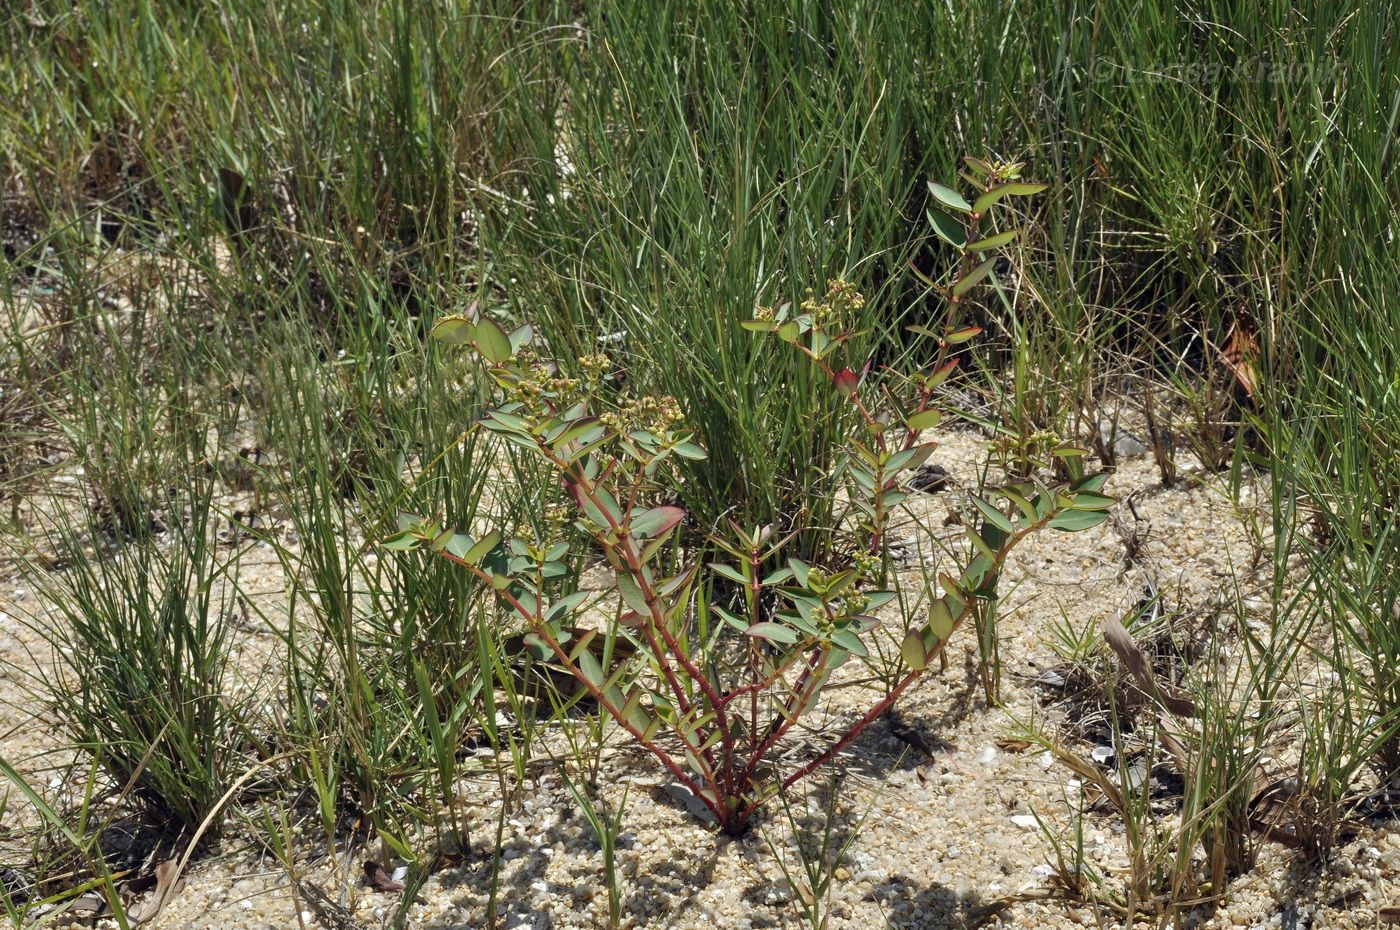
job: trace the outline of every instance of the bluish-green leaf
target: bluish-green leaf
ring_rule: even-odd
[[[965,249],[967,241],[966,229],[961,221],[940,209],[935,208],[927,211],[927,218],[935,233],[946,242],[960,250]]]
[[[955,618],[946,598],[940,598],[932,602],[929,613],[928,627],[936,641],[945,641],[950,638],[954,626]]]
[[[905,662],[911,669],[918,671],[926,668],[928,655],[923,641],[923,637],[917,629],[910,629],[902,641],[900,647],[901,655]]]
[[[476,325],[475,339],[478,351],[489,361],[498,365],[509,359],[513,353],[510,336],[502,327],[491,318],[483,316]]]
[[[1117,503],[1115,499],[1109,496],[1090,491],[1077,491],[1070,494],[1074,501],[1072,509],[1086,511],[1097,511],[1110,509]]]
[[[685,510],[674,506],[658,506],[631,517],[631,534],[638,538],[648,538],[665,532],[676,526],[685,516]]]
[[[983,238],[972,242],[970,248],[980,252],[1002,247],[1013,241],[1020,234],[1020,229],[1012,229],[1007,231]]]
[[[917,431],[931,428],[937,425],[942,419],[941,411],[933,408],[929,408],[915,413],[907,418],[906,424],[910,430]]]
[[[470,564],[475,565],[479,564],[491,550],[495,548],[501,541],[501,533],[497,530],[492,530],[476,543],[462,556],[463,560]]]
[[[465,345],[471,343],[476,337],[476,326],[468,317],[456,314],[441,318],[432,329],[430,334],[434,339],[449,345]]]
[[[1048,523],[1048,527],[1067,532],[1075,532],[1085,530],[1098,525],[1108,518],[1109,512],[1102,510],[1095,511],[1073,510],[1067,510],[1055,515]]]
[[[927,181],[928,189],[938,203],[947,208],[964,213],[972,212],[972,206],[956,191],[934,181]]]
[[[800,638],[799,634],[794,630],[782,624],[771,622],[760,622],[746,628],[745,633],[750,636],[766,639],[773,642],[784,644],[796,643]]]
[[[962,296],[991,272],[998,258],[994,256],[985,260],[975,267],[953,285],[952,290],[953,296]]]
[[[868,651],[854,630],[847,627],[844,627],[835,631],[831,637],[831,642],[850,653],[864,657],[869,655]]]
[[[996,506],[977,495],[971,495],[971,500],[974,505],[983,515],[986,519],[999,529],[1008,534],[1015,532],[1014,525]]]
[[[644,616],[650,616],[650,607],[638,583],[629,574],[618,574],[617,579],[617,588],[624,601],[631,609]]]
[[[1042,183],[1020,182],[1009,182],[990,189],[979,196],[975,201],[971,208],[973,212],[980,214],[1002,199],[1007,196],[1023,196],[1032,195],[1044,191],[1048,185]]]

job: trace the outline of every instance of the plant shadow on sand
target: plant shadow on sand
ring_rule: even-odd
[[[606,922],[606,884],[600,868],[572,872],[567,881],[551,880],[547,873],[551,855],[542,852],[542,845],[575,848],[574,841],[553,837],[547,845],[527,837],[519,836],[504,841],[501,853],[504,860],[497,891],[498,917],[502,926],[549,930],[562,926],[550,905],[558,901],[570,902],[568,920],[574,920],[595,898],[601,905],[598,920]],[[723,838],[706,852],[700,852],[708,844],[692,843],[690,856],[643,857],[619,863],[619,878],[622,888],[622,924],[640,926],[668,926],[671,920],[695,907],[697,895],[712,885],[720,853],[729,842],[762,844],[756,834],[739,840]],[[473,865],[447,870],[437,877],[438,893],[462,898],[462,908],[448,911],[418,925],[424,930],[447,930],[464,926],[462,910],[484,912],[492,883],[490,850],[477,846]],[[587,833],[588,825],[576,809],[561,806],[562,825],[568,834]],[[671,914],[657,913],[651,903],[666,899]],[[688,889],[684,899],[675,902],[671,897],[677,887]],[[693,826],[698,840],[707,829],[697,823]],[[509,868],[514,860],[520,860],[518,868]]]

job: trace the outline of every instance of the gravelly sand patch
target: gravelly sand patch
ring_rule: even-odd
[[[840,759],[836,836],[857,833],[830,889],[830,928],[938,928],[966,926],[991,910],[990,924],[1011,927],[1117,926],[1120,922],[1058,898],[1047,899],[1050,846],[1041,829],[1068,829],[1075,789],[1071,772],[1013,738],[1026,723],[1054,719],[1059,711],[1034,680],[1055,658],[1043,641],[1052,622],[1097,623],[1131,608],[1150,584],[1179,609],[1208,611],[1227,590],[1249,594],[1261,581],[1257,541],[1269,538],[1268,520],[1251,508],[1252,488],[1239,506],[1207,483],[1160,489],[1150,459],[1125,461],[1107,488],[1122,499],[1113,521],[1073,537],[1046,533],[1020,548],[1006,570],[1002,616],[1003,705],[989,707],[982,694],[971,636],[956,640],[947,672],[923,680],[899,705],[898,726],[875,724]],[[614,739],[604,754],[598,794],[609,805],[627,799],[618,854],[626,928],[792,928],[803,926],[770,841],[798,875],[790,823],[774,807],[745,839],[729,840],[705,828],[664,790],[665,781],[644,754]],[[1227,900],[1189,922],[1204,927],[1374,928],[1377,907],[1400,902],[1400,827],[1368,827],[1323,867],[1302,867],[1291,852],[1265,843],[1257,868],[1234,884]],[[555,766],[541,765],[533,791],[506,822],[500,900],[500,926],[559,930],[607,926],[607,897],[597,843]],[[185,888],[148,927],[249,929],[325,926],[274,861],[257,856],[234,829],[221,854],[193,866]],[[432,875],[409,910],[410,926],[427,930],[483,926],[499,797],[485,772],[460,785],[471,815],[472,845],[459,864]],[[13,670],[0,667],[0,755],[43,782],[63,748],[62,735]],[[398,894],[376,892],[363,882],[361,849],[328,857],[309,840],[299,878],[314,883],[351,910],[365,927],[380,927],[398,906]],[[43,607],[11,572],[0,574],[0,656],[19,667],[44,657],[35,637],[16,619]],[[1110,814],[1089,814],[1084,843],[1094,863],[1111,874],[1124,867],[1121,827]],[[267,548],[251,549],[242,581],[273,606],[284,590],[280,567]],[[276,656],[276,636],[249,623],[242,634],[237,662],[249,682]],[[951,433],[936,458],[969,485],[981,442],[973,433]],[[829,778],[818,776],[794,797],[794,810],[808,838],[821,831]],[[943,522],[961,498],[953,491],[921,499],[914,513],[927,532],[956,536]],[[859,695],[837,690],[818,713],[853,717]],[[1138,538],[1138,556],[1126,565],[1123,539]]]

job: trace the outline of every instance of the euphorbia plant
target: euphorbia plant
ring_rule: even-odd
[[[941,575],[942,594],[900,642],[900,671],[880,696],[803,763],[785,764],[783,751],[801,721],[845,662],[868,660],[867,638],[879,623],[873,614],[895,595],[872,587],[873,551],[908,476],[933,447],[918,441],[919,431],[937,420],[930,400],[941,375],[904,377],[918,400],[902,401],[892,389],[869,394],[850,368],[829,369],[834,387],[860,408],[867,439],[852,438],[847,471],[862,490],[860,542],[851,565],[822,568],[783,555],[787,541],[776,528],[731,526],[708,547],[728,558],[702,565],[682,531],[687,513],[673,504],[677,459],[704,459],[685,426],[684,415],[670,397],[607,398],[615,393],[600,389],[611,363],[601,355],[580,359],[581,370],[568,376],[532,351],[528,327],[509,333],[488,316],[448,316],[433,329],[438,340],[475,347],[505,399],[477,424],[542,457],[557,475],[573,506],[569,515],[549,522],[555,537],[503,539],[495,531],[478,540],[429,518],[401,514],[399,531],[385,543],[392,548],[424,547],[461,565],[487,583],[537,652],[567,675],[706,807],[726,834],[739,835],[763,803],[832,760],[918,680],[980,600],[995,596],[996,578],[1015,543],[1044,526],[1072,529],[1101,520],[1108,500],[1097,493],[1101,478],[1055,488],[1033,483],[1001,491],[1016,508],[1007,514],[979,496],[973,500],[987,520],[969,533],[974,552],[959,576]],[[821,365],[829,357],[823,340],[840,345],[846,337],[825,335],[824,322],[861,297],[848,285],[835,281],[825,300],[810,302],[807,317],[761,319],[786,339],[805,338],[805,350]],[[587,594],[572,588],[564,563],[569,523],[587,539],[613,572],[612,588],[587,604]],[[621,637],[631,648],[613,648]]]

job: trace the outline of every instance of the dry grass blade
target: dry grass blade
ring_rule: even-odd
[[[318,885],[306,880],[298,880],[297,885],[298,891],[308,907],[324,925],[332,930],[366,930],[365,925],[356,920],[353,913],[330,898]]]
[[[127,917],[130,924],[134,926],[148,921],[156,917],[167,903],[184,888],[185,882],[180,876],[179,865],[175,859],[161,861],[155,868],[155,889],[153,895],[147,900],[127,909]]]
[[[1198,712],[1194,702],[1161,686],[1152,670],[1150,663],[1122,623],[1120,617],[1114,615],[1103,622],[1102,629],[1104,639],[1128,669],[1143,694],[1156,701],[1169,712],[1180,717],[1196,717]]]

